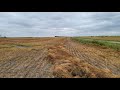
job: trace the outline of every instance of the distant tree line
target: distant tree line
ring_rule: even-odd
[[[0,38],[6,38],[8,37],[4,36],[0,35]]]

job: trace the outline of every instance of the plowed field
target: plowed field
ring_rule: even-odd
[[[112,49],[104,48],[97,46],[84,45],[80,43],[71,40],[70,38],[66,37],[58,37],[52,38],[47,37],[49,38],[0,38],[0,78],[109,78],[113,78],[120,77],[120,52]]]

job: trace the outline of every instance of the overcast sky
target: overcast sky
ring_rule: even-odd
[[[0,34],[3,35],[10,37],[10,36],[15,37],[31,36],[32,37],[37,36],[41,37],[46,36],[53,36],[57,35],[68,36],[79,36],[98,35],[120,35],[120,12],[0,12]]]

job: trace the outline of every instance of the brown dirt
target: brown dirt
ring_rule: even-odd
[[[96,47],[98,46],[91,46],[83,45],[79,43],[72,41],[68,38],[57,37],[55,38],[26,38],[8,39],[10,38],[4,39],[0,39],[0,45],[6,45],[8,46],[14,44],[28,44],[28,43],[33,46],[26,48],[27,47],[21,48],[16,47],[4,48],[0,48],[0,77],[17,78],[113,78],[120,77],[120,68],[119,70],[120,62],[120,55],[119,57],[120,52],[115,51],[111,49]]]

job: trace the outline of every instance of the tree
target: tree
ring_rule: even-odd
[[[5,35],[4,38],[7,38]]]

